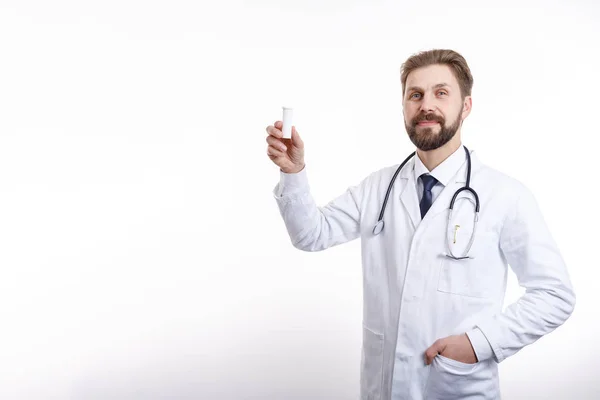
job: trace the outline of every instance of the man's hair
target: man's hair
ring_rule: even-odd
[[[406,81],[409,73],[416,69],[438,64],[449,66],[459,84],[461,94],[463,101],[466,96],[470,96],[473,84],[473,77],[466,61],[463,56],[453,50],[445,49],[433,49],[415,54],[410,57],[402,64],[401,69],[402,94],[404,98]]]

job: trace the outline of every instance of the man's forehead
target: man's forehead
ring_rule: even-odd
[[[457,87],[458,83],[449,67],[444,65],[430,65],[432,66],[422,67],[411,72],[407,77],[406,86],[408,88],[415,86],[425,88],[439,87],[443,85],[451,87]]]

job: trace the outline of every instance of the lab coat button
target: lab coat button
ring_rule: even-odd
[[[410,302],[418,300],[418,296],[414,295],[407,295],[404,300],[407,302]]]

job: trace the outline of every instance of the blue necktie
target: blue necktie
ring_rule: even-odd
[[[438,182],[436,178],[428,174],[424,174],[420,176],[423,183],[423,195],[420,204],[421,215],[422,219],[423,219],[432,204],[432,200],[433,198],[431,190],[435,185]]]

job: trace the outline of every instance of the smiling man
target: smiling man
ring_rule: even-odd
[[[281,121],[267,127],[268,156],[280,169],[280,179],[273,193],[293,245],[303,251],[319,251],[359,238],[362,244],[363,292],[363,311],[360,385],[361,399],[406,399],[500,399],[498,364],[557,328],[569,318],[575,306],[575,294],[563,259],[532,194],[522,183],[482,163],[475,153],[461,143],[461,127],[471,111],[473,78],[464,57],[452,50],[432,50],[412,55],[402,66],[401,76],[404,120],[408,136],[417,149],[404,162],[380,169],[323,206],[316,205],[309,189],[303,142],[293,126],[291,140],[282,140]],[[526,291],[517,301],[502,310],[509,267]]]

